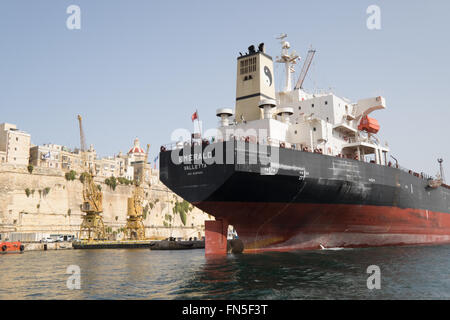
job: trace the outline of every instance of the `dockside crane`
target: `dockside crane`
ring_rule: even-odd
[[[145,240],[145,229],[143,221],[143,213],[144,191],[145,173],[145,169],[148,159],[149,148],[150,146],[148,143],[147,145],[145,156],[142,169],[138,178],[136,182],[132,198],[128,198],[127,215],[127,222],[125,230],[125,234],[127,239],[132,240]]]
[[[80,146],[81,166],[83,170],[82,174],[83,192],[83,202],[80,210],[85,213],[80,229],[80,239],[89,241],[98,240],[104,240],[106,237],[105,228],[101,214],[103,210],[102,202],[103,198],[103,194],[95,183],[93,170],[89,164],[86,148],[85,136],[82,124],[82,118],[79,114],[77,118],[78,118],[80,133]]]

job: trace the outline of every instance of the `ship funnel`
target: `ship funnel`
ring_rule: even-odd
[[[233,115],[233,113],[232,109],[228,108],[221,108],[216,110],[216,116],[221,118],[220,122],[222,127],[228,126],[229,124],[229,117]]]
[[[285,123],[289,123],[290,121],[290,116],[293,115],[293,108],[291,107],[280,107],[282,108],[278,108],[277,113],[278,116],[281,116],[281,121]]]
[[[264,52],[264,43],[258,44],[258,52],[253,45],[249,47],[249,53],[238,57],[237,62],[236,95],[236,99],[235,118],[237,122],[258,120],[262,118],[262,109],[259,108],[259,102],[263,99],[271,99],[275,100],[275,89],[273,71],[273,62],[272,58]]]
[[[272,111],[275,106],[276,108],[276,101],[272,99],[262,99],[259,104],[259,108],[263,109],[264,113],[264,119],[268,119],[272,118]]]

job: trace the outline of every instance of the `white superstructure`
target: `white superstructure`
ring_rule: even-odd
[[[378,121],[367,116],[373,111],[386,108],[385,99],[381,96],[359,100],[353,103],[331,92],[314,94],[306,92],[299,83],[303,83],[304,78],[315,51],[310,49],[307,60],[297,85],[292,89],[292,76],[299,57],[295,52],[289,52],[290,44],[285,40],[286,34],[279,37],[282,47],[280,56],[275,61],[284,64],[286,73],[284,90],[280,92],[275,92],[273,73],[273,59],[264,52],[264,44],[260,44],[257,52],[254,46],[249,46],[249,53],[238,57],[237,78],[236,117],[231,109],[217,109],[217,116],[221,118],[219,130],[224,140],[235,139],[253,142],[266,143],[283,147],[341,157],[373,162],[378,164],[387,165],[387,154],[389,149],[381,144],[376,135],[379,128]]]

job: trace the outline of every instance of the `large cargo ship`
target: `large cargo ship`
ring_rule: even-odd
[[[202,137],[199,133],[162,147],[160,155],[160,179],[170,189],[197,207],[212,215],[222,226],[206,224],[207,233],[206,246],[208,250],[208,235],[217,232],[224,234],[228,224],[233,225],[244,245],[245,251],[315,249],[326,247],[354,247],[417,244],[450,243],[450,187],[444,183],[441,159],[441,173],[434,177],[404,169],[390,153],[387,143],[382,144],[377,134],[380,128],[378,121],[368,116],[373,112],[386,108],[385,99],[380,96],[360,100],[354,103],[331,92],[310,93],[303,89],[303,83],[315,54],[314,50],[309,50],[297,82],[293,85],[292,74],[299,59],[286,40],[286,35],[280,35],[281,53],[275,60],[285,66],[285,81],[283,91],[275,92],[273,60],[265,51],[264,44],[249,47],[248,52],[237,57],[236,111],[228,108],[218,109],[216,113],[221,120],[214,137]],[[210,246],[221,246],[214,240],[210,240]]]

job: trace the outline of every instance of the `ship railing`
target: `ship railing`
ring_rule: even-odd
[[[170,151],[176,149],[177,149],[177,143],[172,143],[168,144],[165,144],[160,147],[160,150],[161,152],[166,151]]]
[[[238,141],[256,144],[266,145],[268,146],[277,147],[296,150],[304,151],[299,144],[290,143],[286,141],[273,138],[262,138],[258,139],[258,137],[254,136],[231,136],[225,141]],[[318,152],[319,150],[320,149],[315,150]]]
[[[161,151],[168,151],[185,148],[186,146],[199,145],[200,141],[204,144],[218,142],[241,141],[249,143],[258,143],[257,138],[253,136],[244,137],[236,136],[231,136],[227,139],[218,139],[214,136],[201,139],[192,139],[191,141],[187,141],[167,144],[161,146]],[[316,153],[323,154],[323,150],[320,148],[316,148],[312,150],[307,146],[302,147],[298,144],[291,144],[284,141],[272,138],[268,138],[266,139],[262,139],[260,143],[283,148],[297,150],[307,152],[312,152]],[[434,177],[426,173],[422,172],[418,173],[414,171],[396,164],[391,165],[391,167],[396,168],[402,171],[424,180],[434,179]],[[444,187],[450,188],[447,185],[443,184]],[[335,155],[338,157],[341,155]],[[389,166],[387,163],[385,166]]]
[[[185,147],[200,145],[201,142],[203,145],[216,142],[224,142],[219,140],[217,140],[215,136],[210,136],[208,137],[197,137],[193,138],[189,141],[182,141],[165,144],[161,146],[160,151],[170,151],[178,149],[182,149]]]
[[[434,179],[434,177],[426,173],[422,172],[419,173],[412,170],[398,165],[394,165],[394,168],[396,168],[409,174],[414,176],[425,180]]]
[[[193,139],[190,141],[179,142],[166,144],[161,146],[161,151],[168,151],[185,148],[186,146],[199,145],[200,143],[205,144],[220,142],[238,141],[242,142],[266,145],[283,148],[316,153],[325,154],[321,147],[317,147],[313,150],[308,146],[304,146],[300,144],[296,143],[290,143],[286,141],[273,138],[265,138],[258,140],[257,136],[235,136],[231,135],[225,139],[218,139],[214,136],[204,138],[200,139]]]
[[[257,137],[253,136],[246,136],[248,137],[240,136],[231,136],[227,139],[218,139],[214,136],[209,137],[204,137],[201,139],[192,139],[192,141],[182,141],[174,143],[165,144],[160,147],[167,151],[176,149],[180,149],[186,146],[197,145],[201,142],[206,144],[211,143],[221,142],[238,141],[254,143],[258,143],[267,144],[274,146],[280,146],[284,147],[288,146],[293,149],[300,149],[295,144],[291,144],[281,140],[270,138],[262,140],[258,142]]]

